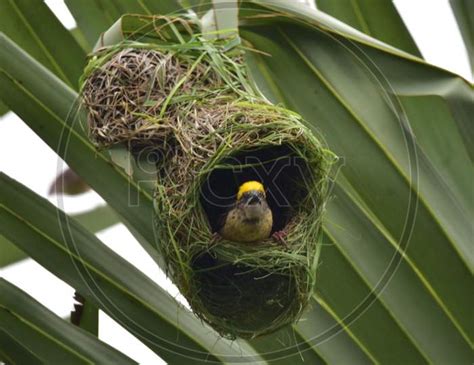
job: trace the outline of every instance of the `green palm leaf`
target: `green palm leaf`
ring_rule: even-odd
[[[34,0],[34,7],[31,0],[2,0],[0,4],[0,32],[4,33],[29,54],[55,74],[68,85],[74,89],[78,89],[78,80],[85,64],[85,53],[70,33],[59,21],[43,1]],[[65,44],[69,45],[66,47],[57,46]]]
[[[474,2],[467,0],[450,0],[451,7],[456,18],[458,23],[459,29],[464,40],[465,45],[467,53],[470,63],[471,70],[471,74],[474,78],[474,10]]]
[[[99,207],[87,212],[77,214],[71,216],[87,229],[90,233],[96,233],[120,222],[117,216],[108,205],[102,207]],[[0,268],[1,268],[27,257],[23,252],[3,237],[0,235],[0,251],[2,254],[0,258]]]
[[[316,0],[316,4],[318,9],[332,16],[370,36],[416,56],[421,56],[420,52],[399,14],[394,4],[391,0],[340,0],[336,1],[326,0]]]
[[[93,336],[58,317],[51,312],[21,290],[4,280],[0,278],[0,342],[5,341],[0,352],[0,359],[3,353],[3,359],[12,364],[56,363],[79,364],[105,363],[128,364],[138,364],[132,360],[109,346],[99,341]]]
[[[149,15],[173,13],[181,9],[178,0],[159,1],[149,0],[134,1],[122,0],[99,0],[95,1],[73,0],[65,0],[66,4],[76,20],[80,29],[84,35],[91,50],[96,43],[101,33],[105,32],[114,22],[124,14],[128,13]]]

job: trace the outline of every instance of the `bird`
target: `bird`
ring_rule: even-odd
[[[260,241],[270,237],[271,235],[273,223],[273,216],[272,211],[267,202],[265,189],[262,183],[253,180],[247,181],[240,185],[235,201],[229,209],[223,216],[221,226],[218,231],[218,235],[225,239],[237,242],[248,243]]]

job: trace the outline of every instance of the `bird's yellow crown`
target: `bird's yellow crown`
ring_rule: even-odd
[[[249,191],[259,191],[265,194],[264,185],[257,181],[249,181],[244,183],[239,187],[239,188],[237,196],[237,200],[240,200],[243,195],[244,194]]]

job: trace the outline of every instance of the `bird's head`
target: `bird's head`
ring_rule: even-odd
[[[266,196],[264,186],[260,182],[256,181],[247,181],[240,186],[237,195],[237,207],[245,212],[246,217],[249,219],[254,219],[259,218],[262,214],[268,207],[266,200]]]

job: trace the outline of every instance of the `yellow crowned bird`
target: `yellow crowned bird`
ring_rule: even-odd
[[[264,187],[259,181],[247,181],[241,185],[238,191],[236,201],[223,218],[222,225],[218,231],[219,235],[228,240],[239,242],[254,242],[269,238],[272,230],[273,220],[272,212],[266,200],[266,196]]]

